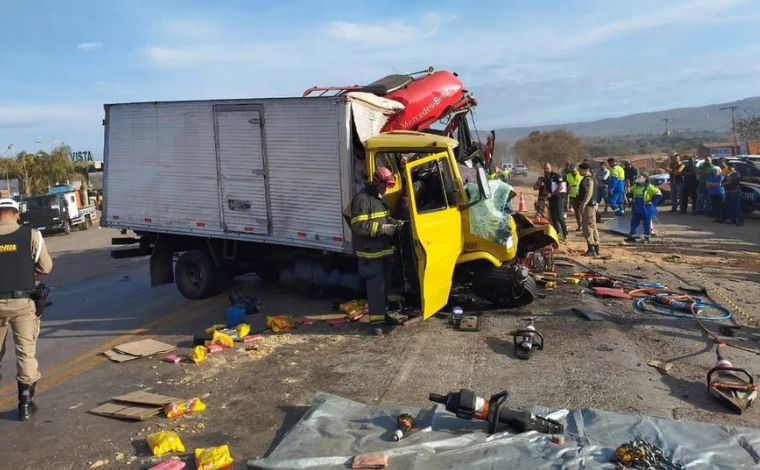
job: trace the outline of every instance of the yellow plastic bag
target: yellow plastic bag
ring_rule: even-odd
[[[206,334],[212,334],[217,330],[222,329],[226,327],[226,324],[222,323],[220,324],[215,324],[210,327],[209,327],[204,330]]]
[[[198,448],[194,451],[196,466],[198,470],[218,470],[226,468],[232,465],[234,462],[230,455],[228,444],[222,446],[207,448]]]
[[[287,316],[267,316],[266,319],[267,326],[272,332],[277,333],[282,331],[289,330],[293,328],[295,324],[292,318]]]
[[[185,448],[179,436],[176,432],[168,431],[161,431],[147,437],[147,443],[149,448],[154,456],[161,456],[170,452],[185,452]]]
[[[190,360],[196,364],[202,362],[206,359],[207,355],[207,350],[205,346],[199,346],[195,346],[189,355]]]
[[[173,418],[181,416],[185,414],[201,412],[206,409],[206,405],[197,397],[196,397],[189,400],[170,403],[164,407],[164,412],[168,418]]]
[[[233,338],[229,335],[222,333],[218,331],[213,332],[212,340],[213,342],[223,347],[228,348],[234,348],[234,342]]]
[[[241,341],[250,333],[251,329],[251,325],[246,323],[240,323],[242,324],[238,324],[236,328],[237,332],[237,336],[240,341]]]

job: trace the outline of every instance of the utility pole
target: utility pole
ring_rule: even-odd
[[[671,153],[670,133],[669,126],[669,122],[673,121],[673,118],[668,117],[661,119],[665,124],[665,133],[667,145],[667,150],[668,156],[670,156],[672,152]]]
[[[6,166],[6,188],[10,197],[9,171],[9,167],[7,166]],[[12,149],[14,146],[14,144],[9,144],[7,148],[6,149],[6,157],[10,159],[10,153]]]
[[[719,110],[731,110],[732,122],[732,128],[733,142],[734,152],[739,153],[738,144],[735,125],[735,110],[739,107],[735,105],[724,107]]]

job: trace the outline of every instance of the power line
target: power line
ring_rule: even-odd
[[[665,133],[667,145],[667,152],[669,156],[671,153],[670,133],[669,126],[669,122],[673,121],[673,118],[667,117],[660,120],[664,122],[665,122]]]

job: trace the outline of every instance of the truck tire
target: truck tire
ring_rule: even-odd
[[[537,297],[538,291],[535,281],[528,273],[527,269],[522,266],[503,266],[482,273],[475,281],[475,290],[477,294],[497,306],[505,308],[517,308],[530,304]]]
[[[78,228],[80,231],[84,231],[88,230],[90,226],[88,223],[88,219],[86,217],[78,226]]]
[[[183,296],[192,300],[203,299],[215,295],[225,288],[231,278],[227,271],[215,265],[209,253],[197,250],[184,252],[179,258],[175,267],[175,281],[178,289]]]

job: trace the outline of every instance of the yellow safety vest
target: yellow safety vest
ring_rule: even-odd
[[[570,173],[566,175],[566,180],[568,184],[568,197],[577,197],[579,190],[580,184],[584,176],[579,173]]]

